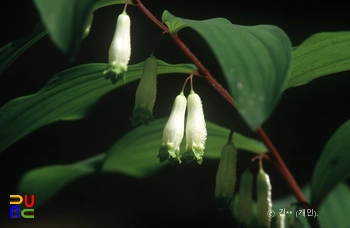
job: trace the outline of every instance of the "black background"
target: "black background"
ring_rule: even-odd
[[[95,174],[75,181],[67,186],[43,208],[35,209],[35,218],[29,221],[22,219],[14,221],[8,218],[8,194],[16,194],[16,185],[21,175],[28,170],[47,165],[72,163],[105,151],[126,132],[132,129],[129,119],[132,112],[137,83],[132,83],[102,97],[92,112],[83,120],[68,122],[59,122],[41,128],[17,142],[0,154],[1,202],[2,207],[0,227],[181,227],[193,226],[216,227],[234,227],[235,225],[228,212],[217,211],[213,200],[215,177],[218,161],[206,159],[201,166],[194,163],[177,166],[169,166],[152,177],[141,180],[114,173]],[[350,117],[349,72],[344,72],[317,79],[306,85],[286,90],[273,113],[263,126],[298,182],[302,187],[310,180],[315,163],[324,145],[335,130]],[[235,24],[249,25],[272,24],[280,27],[288,34],[294,47],[314,33],[345,30],[350,28],[347,5],[340,5],[332,1],[280,1],[276,2],[244,1],[212,1],[146,0],[142,2],[159,19],[164,9],[179,17],[199,20],[217,17],[225,17]],[[0,106],[14,98],[36,92],[57,72],[79,64],[108,61],[108,50],[114,31],[116,19],[123,6],[119,5],[102,8],[95,12],[90,34],[83,42],[76,60],[72,63],[58,51],[47,36],[38,41],[12,64],[0,77]],[[2,3],[0,18],[1,46],[11,41],[24,37],[31,32],[39,17],[31,1],[12,1]],[[232,107],[224,100],[203,80],[195,79],[195,90],[202,98],[206,119],[226,127],[235,126],[237,131],[247,136],[257,138],[256,134],[250,130]],[[127,7],[132,21],[132,53],[130,64],[141,62],[148,57],[162,31],[134,7]],[[166,75],[158,77],[158,94],[154,112],[155,119],[169,115],[173,100],[180,90],[186,75]],[[227,88],[218,64],[200,37],[189,29],[184,29],[179,34],[182,39],[221,84]],[[170,63],[190,62],[168,36],[163,36],[155,52],[156,57]],[[287,195],[290,191],[274,166],[267,161],[263,163],[265,171],[270,175],[274,199]],[[239,152],[238,163],[238,174],[249,166],[255,175],[258,163],[248,163],[254,154]]]

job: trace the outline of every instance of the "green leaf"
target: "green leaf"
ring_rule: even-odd
[[[291,44],[289,38],[280,28],[271,25],[245,26],[235,25],[223,18],[218,18],[201,21],[191,20],[175,17],[165,10],[162,17],[163,22],[170,26],[171,33],[175,33],[186,26],[190,27],[200,34],[210,47],[217,59],[228,83],[230,93],[235,98],[239,108],[239,112],[251,128],[255,130],[268,118],[279,99],[285,85],[291,63]]]
[[[104,7],[117,4],[125,4],[127,0],[95,0],[95,3],[94,1],[93,7],[94,11],[103,7]],[[128,4],[130,5],[134,5],[131,0],[130,2],[129,0]]]
[[[333,188],[340,182],[346,178],[350,176],[350,171],[349,167],[350,161],[350,143],[349,139],[350,133],[350,120],[348,120],[335,132],[329,140],[324,148],[320,157],[317,162],[314,170],[312,179],[311,190],[312,204],[319,205],[322,201]]]
[[[326,198],[322,204],[320,208],[316,213],[318,214],[317,218],[319,219],[320,224],[322,228],[335,227],[350,227],[350,219],[349,215],[350,209],[350,189],[346,184],[342,183],[337,185],[334,189]]]
[[[163,117],[163,119],[156,120],[156,123],[145,126],[139,126],[126,134],[107,151],[107,157],[102,169],[105,171],[112,171],[124,173],[135,177],[142,178],[150,175],[162,168],[167,163],[159,163],[157,157],[159,148],[162,142],[162,135],[167,119]],[[206,158],[216,159],[220,158],[222,146],[226,144],[230,130],[219,126],[209,122],[207,122],[208,139],[207,140],[204,156]],[[249,139],[238,133],[234,133],[233,142],[237,148],[250,151],[259,154],[267,151],[264,145],[260,142],[253,139]],[[185,139],[183,139],[182,145],[183,151],[184,149]]]
[[[40,21],[34,30],[31,35],[22,39],[14,41],[6,45],[0,49],[0,75],[6,70],[8,66],[26,50],[37,41],[45,35],[47,34],[47,32],[41,22]],[[93,10],[95,11],[103,7],[116,4],[124,4],[126,0],[96,0],[93,5]],[[132,3],[129,4],[133,5]]]
[[[306,84],[316,78],[334,73],[350,70],[350,31],[345,32],[332,32],[318,33],[308,38],[299,46],[293,51],[292,69],[286,85],[285,89],[292,87]]]
[[[0,49],[0,75],[6,70],[9,65],[27,49],[38,40],[46,34],[46,32],[44,26],[40,23],[38,23],[34,30],[30,35],[25,38],[14,41],[9,43]]]
[[[106,69],[107,64],[101,63],[93,63],[74,67],[56,74],[40,91],[34,94],[17,98],[10,101],[0,108],[0,152],[21,138],[42,126],[61,120],[75,120],[84,117],[90,109],[102,95],[125,84],[120,82],[113,85],[110,81],[105,79],[102,72]],[[158,74],[175,73],[190,73],[197,68],[191,64],[177,64],[171,65],[157,59],[158,64]],[[143,62],[138,64],[129,66],[127,74],[127,83],[137,80],[141,77],[143,70]]]
[[[65,186],[71,182],[81,177],[85,176],[94,172],[98,171],[99,167],[104,160],[105,154],[102,154],[92,158],[74,164],[68,165],[57,165],[45,167],[40,168],[32,170],[24,174],[19,182],[18,189],[18,194],[35,194],[35,207],[40,207],[43,205],[57,193]]]
[[[56,46],[64,53],[70,56],[75,56],[80,46],[80,43],[86,35],[86,29],[91,25],[93,13],[93,9],[92,7],[95,0],[73,0],[69,1],[61,0],[52,1],[42,0],[34,0],[34,3],[40,15],[42,21],[46,28],[51,39]]]

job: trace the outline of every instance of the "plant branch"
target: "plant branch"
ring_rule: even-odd
[[[300,204],[306,209],[310,208],[310,206],[307,202],[305,197],[299,186],[291,173],[277,150],[264,131],[260,126],[257,131],[257,132],[271,153],[271,156],[277,168],[289,186],[291,190],[296,197]],[[238,109],[237,104],[228,92],[215,79],[206,68],[188,48],[177,35],[171,37],[174,41],[190,60],[195,64],[205,77],[209,84],[213,86],[231,105]],[[169,33],[169,29],[160,21],[156,17],[150,13],[146,7],[138,0],[134,0],[136,7],[158,26],[166,33]],[[308,217],[309,222],[312,227],[319,227],[317,220],[311,217]]]

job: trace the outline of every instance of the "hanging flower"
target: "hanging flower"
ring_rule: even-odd
[[[122,81],[125,81],[125,75],[130,57],[131,53],[130,28],[130,18],[127,14],[125,10],[118,16],[117,23],[115,32],[109,51],[109,64],[108,69],[104,71],[104,75],[111,71],[119,77],[119,75],[122,75]]]
[[[240,182],[239,195],[238,208],[238,212],[239,224],[243,227],[251,227],[251,220],[253,212],[253,204],[252,193],[253,177],[249,169],[245,169],[247,170],[241,175]]]
[[[267,215],[270,210],[271,212],[272,207],[271,192],[271,187],[269,175],[265,173],[263,169],[261,167],[256,178],[257,186],[257,204],[258,226],[261,227],[265,227],[269,228],[270,226],[271,221],[271,217]]]
[[[163,133],[162,145],[160,146],[158,158],[159,158],[160,162],[165,162],[163,161],[168,160],[173,164],[177,159],[181,164],[180,155],[180,145],[183,138],[184,132],[184,118],[186,109],[187,101],[182,91],[176,98],[174,102],[172,110],[169,118],[165,126]]]
[[[188,107],[186,127],[186,150],[182,155],[188,163],[195,159],[200,165],[202,163],[207,135],[206,125],[204,117],[203,109],[201,100],[198,94],[196,94],[192,89],[188,98]]]
[[[150,121],[154,121],[153,113],[153,108],[156,98],[157,71],[157,59],[153,56],[149,56],[151,57],[147,58],[144,64],[143,74],[139,83],[138,87],[136,91],[135,102],[135,107],[133,111],[133,115],[131,118],[133,126],[141,122],[145,125],[148,125]]]
[[[216,176],[215,194],[215,198],[216,202],[218,208],[223,209],[227,209],[231,204],[235,187],[236,179],[237,179],[236,174],[237,150],[233,143],[229,142],[222,148],[220,160],[219,165]]]

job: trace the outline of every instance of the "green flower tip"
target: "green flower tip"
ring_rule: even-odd
[[[178,161],[180,164],[181,162],[180,156],[178,156],[179,152],[179,150],[175,148],[170,145],[166,145],[162,144],[159,149],[159,153],[157,157],[158,157],[160,162],[162,163],[166,161],[167,159],[171,164],[175,164]]]
[[[216,207],[221,210],[225,210],[229,208],[232,203],[231,199],[226,196],[222,195],[217,195],[219,196],[215,196],[215,199]]]
[[[197,163],[201,165],[203,161],[204,149],[204,148],[194,146],[188,149],[182,154],[182,158],[188,163],[193,162],[191,161],[196,160]]]
[[[120,69],[119,67],[114,67],[108,66],[107,69],[102,73],[104,74],[106,79],[110,79],[114,85],[116,83],[119,81],[122,81],[124,83],[126,80],[126,69],[125,71]]]
[[[132,121],[132,125],[134,126],[142,122],[143,124],[147,126],[150,122],[155,122],[155,120],[151,111],[144,108],[134,108],[133,112],[133,116],[129,119]]]

